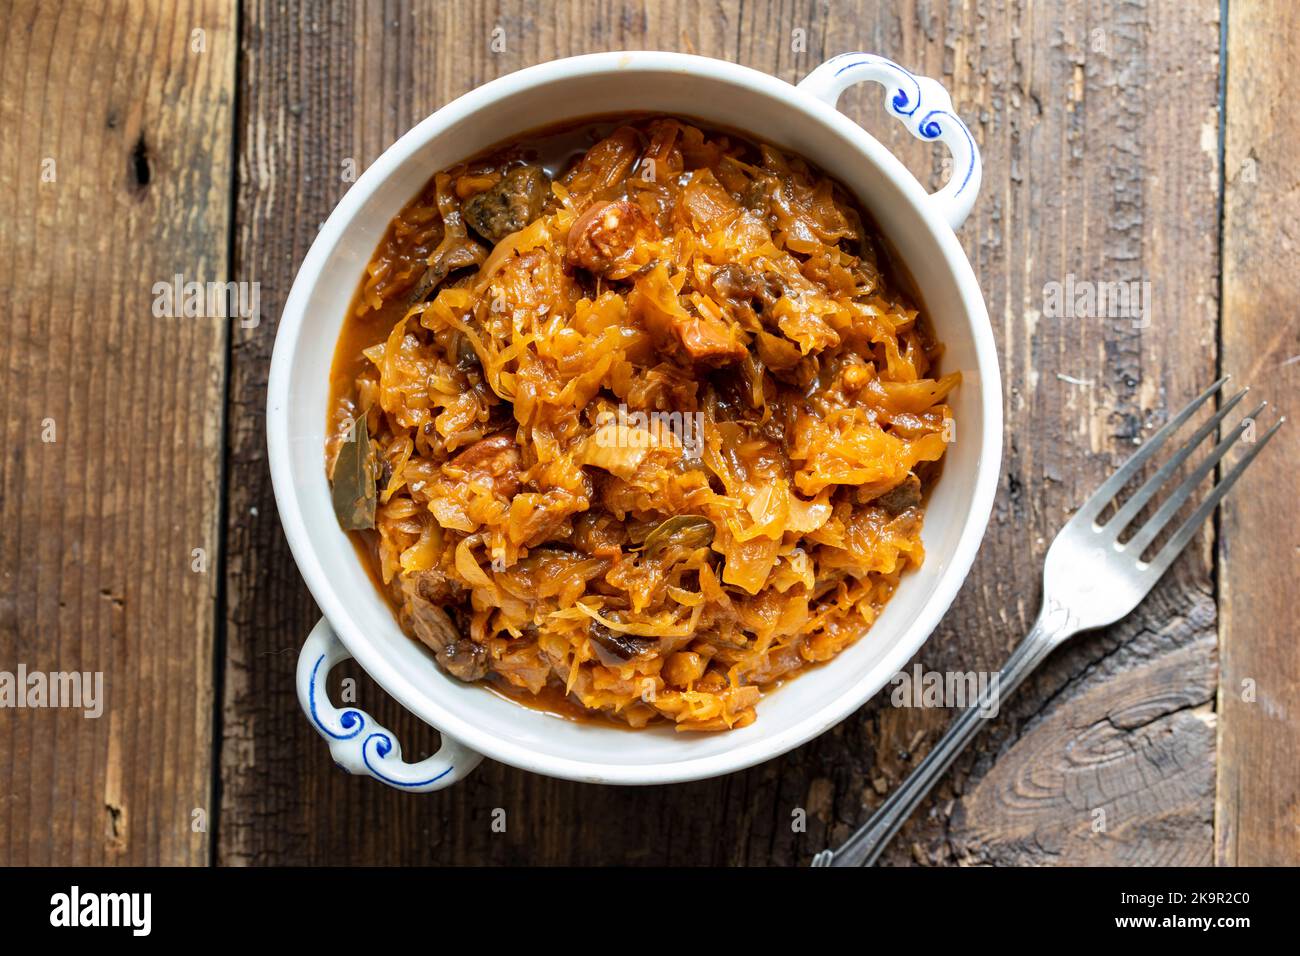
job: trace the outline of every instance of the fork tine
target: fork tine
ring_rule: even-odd
[[[1094,520],[1101,511],[1181,425],[1185,423],[1231,376],[1224,376],[1212,384],[1146,441],[1080,508],[1074,520]]]
[[[1263,436],[1237,463],[1213,489],[1211,493],[1162,548],[1147,569],[1157,578],[1162,575],[1172,562],[1194,537],[1198,529],[1212,513],[1219,502],[1285,421],[1285,417],[1278,420]]]
[[[1164,463],[1160,469],[1140,487],[1115,515],[1106,522],[1105,527],[1115,538],[1119,535],[1189,455],[1208,435],[1212,433],[1229,413],[1248,394],[1248,386],[1229,399],[1211,419],[1199,428],[1174,457]]]
[[[1160,532],[1178,510],[1190,497],[1193,491],[1218,463],[1243,432],[1245,423],[1256,418],[1268,403],[1262,402],[1245,416],[1214,448],[1206,459],[1180,483],[1173,493],[1164,501],[1156,512],[1123,547],[1139,559],[1144,550]],[[1185,459],[1192,449],[1185,449],[1179,457]]]

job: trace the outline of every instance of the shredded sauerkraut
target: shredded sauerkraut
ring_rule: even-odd
[[[438,174],[395,220],[368,269],[336,359],[330,467],[360,414],[375,474],[374,531],[361,532],[405,627],[432,648],[445,669],[464,680],[489,679],[521,698],[556,696],[637,727],[665,718],[682,730],[723,730],[751,723],[762,688],[836,654],[866,632],[908,566],[921,564],[922,494],[952,432],[946,397],[959,376],[930,377],[937,352],[907,297],[888,279],[878,242],[842,190],[807,164],[771,148],[660,116],[612,128],[554,181],[527,147],[509,148]]]

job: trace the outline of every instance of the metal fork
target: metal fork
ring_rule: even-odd
[[[1161,428],[1083,504],[1054,540],[1047,553],[1043,576],[1043,603],[1034,626],[1000,671],[996,694],[1008,695],[1056,648],[1078,632],[1111,624],[1126,616],[1144,598],[1285,420],[1281,417],[1248,450],[1148,562],[1142,556],[1199,485],[1254,422],[1267,403],[1261,403],[1219,441],[1203,463],[1185,477],[1129,540],[1121,541],[1119,536],[1162,490],[1170,477],[1245,396],[1247,388],[1233,396],[1105,522],[1099,520],[1105,508],[1151,458],[1229,379],[1219,379]],[[911,774],[860,829],[838,851],[824,850],[813,859],[812,866],[858,866],[874,864],[892,837],[981,728],[991,700],[982,699],[962,713]]]

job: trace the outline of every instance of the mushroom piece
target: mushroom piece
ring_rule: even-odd
[[[550,181],[543,169],[536,166],[522,166],[511,170],[495,185],[469,199],[464,206],[464,220],[474,231],[494,245],[506,236],[522,229],[539,217],[550,194]]]
[[[595,651],[602,664],[611,667],[617,667],[640,655],[651,648],[657,643],[655,639],[620,633],[612,630],[593,620],[590,625],[588,635]]]

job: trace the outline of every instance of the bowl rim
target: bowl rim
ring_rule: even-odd
[[[978,280],[956,236],[929,195],[896,156],[859,125],[823,101],[774,76],[731,62],[696,55],[659,51],[620,51],[580,55],[537,64],[490,81],[445,104],[391,144],[345,193],[318,232],[298,271],[280,317],[268,377],[266,418],[268,458],[279,517],[298,569],[323,615],[362,668],[400,704],[439,731],[487,757],[529,771],[565,779],[612,784],[643,785],[684,782],[728,774],[780,756],[826,731],[869,701],[920,649],[945,615],[967,577],[988,524],[1000,471],[1002,444],[1002,394],[996,347]],[[414,153],[445,129],[527,87],[589,74],[626,71],[678,72],[748,87],[789,109],[801,110],[851,143],[902,191],[919,219],[941,250],[969,319],[981,388],[983,428],[970,507],[956,547],[919,614],[903,629],[890,653],[839,696],[779,732],[762,736],[723,753],[671,761],[631,765],[582,760],[539,753],[517,742],[479,729],[397,668],[366,635],[325,573],[311,545],[291,468],[288,392],[294,353],[306,322],[306,306],[330,255],[367,198]]]

